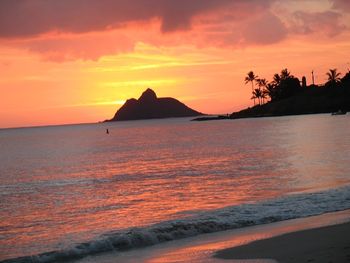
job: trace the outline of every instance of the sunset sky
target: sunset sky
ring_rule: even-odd
[[[300,78],[305,75],[309,84],[314,69],[316,84],[325,82],[328,68],[336,68],[344,75],[350,67],[350,0],[141,0],[134,1],[118,0],[0,0],[0,127],[7,127],[94,122],[110,118],[126,99],[139,96],[148,87],[154,89],[159,97],[175,97],[191,107],[205,113],[230,113],[252,104],[250,86],[244,84],[244,77],[251,69],[259,76],[269,79],[283,68],[287,68],[296,76]]]

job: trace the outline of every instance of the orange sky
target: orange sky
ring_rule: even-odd
[[[256,0],[201,0],[183,1],[161,0],[140,0],[136,2],[121,0],[60,0],[23,0],[17,1],[5,0],[0,2],[0,127],[8,127],[89,122],[96,122],[112,117],[125,100],[131,97],[139,97],[142,91],[149,87],[153,88],[159,97],[168,96],[177,98],[193,108],[206,113],[228,113],[250,105],[251,87],[244,84],[244,77],[251,69],[259,76],[271,79],[272,75],[286,67],[297,77],[305,75],[309,82],[311,69],[315,71],[317,83],[324,83],[328,68],[336,68],[344,74],[350,67],[350,1],[344,0],[268,0],[264,1]]]

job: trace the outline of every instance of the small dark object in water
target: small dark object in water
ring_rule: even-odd
[[[211,116],[209,116],[200,117],[190,120],[193,121],[202,121],[217,120],[230,119],[230,118],[229,114],[225,115]]]
[[[344,115],[348,112],[340,110],[339,110],[336,112],[332,112],[331,116],[332,115]]]
[[[109,134],[109,129],[106,129],[106,134]]]

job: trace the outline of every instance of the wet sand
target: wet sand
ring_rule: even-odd
[[[267,239],[256,241],[246,245],[226,249],[216,252],[214,257],[222,259],[272,259],[282,263],[297,262],[299,263],[306,262],[310,263],[315,262],[339,263],[350,262],[350,223],[341,224],[290,233]]]
[[[224,249],[241,246],[259,240],[264,240],[290,233],[294,233],[305,230],[331,226],[346,223],[350,221],[350,210],[344,210],[310,217],[294,219],[267,224],[247,227],[196,236],[169,242],[165,242],[157,245],[121,252],[119,251],[94,255],[73,262],[86,263],[113,263],[117,262],[130,263],[138,262],[141,263],[185,263],[189,262],[212,263],[240,262],[251,263],[266,263],[277,262],[272,260],[249,260],[239,261],[222,259],[213,256],[216,252]],[[318,261],[308,261],[312,263]]]

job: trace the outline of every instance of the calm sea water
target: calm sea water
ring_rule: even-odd
[[[0,260],[32,255],[31,260],[51,261],[61,258],[73,258],[103,251],[134,248],[199,234],[346,209],[350,208],[350,115],[336,116],[316,115],[201,122],[191,122],[186,118],[94,124],[0,130]],[[110,132],[109,136],[105,133],[106,127]]]

